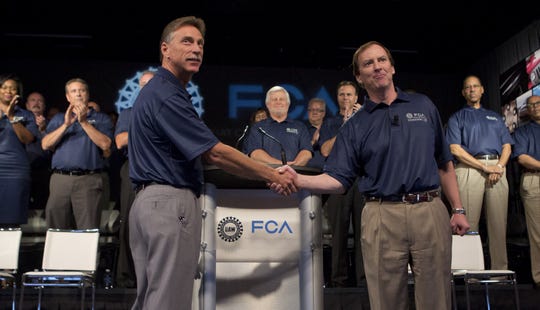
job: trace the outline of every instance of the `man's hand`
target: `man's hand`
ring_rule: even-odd
[[[465,215],[463,214],[453,214],[450,220],[451,225],[452,229],[452,232],[461,236],[465,234],[470,228],[470,225]]]
[[[293,193],[297,192],[297,188],[295,184],[297,181],[298,174],[296,172],[292,167],[288,166],[283,166],[276,168],[277,172],[278,172],[277,177],[277,181],[267,184],[273,191],[279,194],[287,196]]]
[[[40,115],[38,116],[36,116],[35,119],[36,125],[37,125],[39,130],[41,131],[45,131],[46,127],[46,118],[44,116]]]
[[[64,125],[65,123],[68,127],[73,124],[77,118],[76,114],[75,116],[74,113],[74,105],[72,104],[70,104],[67,109],[64,116]]]
[[[11,120],[14,117],[15,107],[20,97],[19,95],[15,95],[12,99],[10,103],[6,112],[6,116]]]

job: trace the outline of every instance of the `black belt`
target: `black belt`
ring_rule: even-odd
[[[144,183],[136,185],[135,189],[135,193],[138,193],[147,187],[153,185],[160,185],[160,183],[154,182],[146,182],[148,183]]]
[[[382,203],[384,201],[400,202],[413,204],[423,202],[430,202],[436,197],[440,197],[440,190],[432,190],[434,191],[429,191],[417,193],[410,193],[402,195],[395,195],[382,197],[370,196],[372,197],[367,197],[366,201],[378,201]]]
[[[102,169],[90,170],[67,170],[57,169],[53,169],[52,172],[55,173],[63,175],[78,176],[93,174],[100,173],[102,172]]]
[[[524,173],[540,173],[540,170],[532,169],[525,168],[521,171]]]
[[[488,155],[479,155],[475,156],[476,159],[483,160],[495,160],[499,159],[499,156],[496,154],[490,154]]]

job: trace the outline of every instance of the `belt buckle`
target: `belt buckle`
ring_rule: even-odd
[[[423,192],[425,193],[410,194],[406,194],[402,196],[402,202],[404,203],[415,204],[421,202],[432,202],[434,198],[430,193],[431,192]]]

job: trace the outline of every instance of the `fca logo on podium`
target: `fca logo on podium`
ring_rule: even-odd
[[[276,234],[276,233],[280,234],[284,232],[285,231],[291,234],[293,233],[291,228],[287,222],[288,221],[285,221],[281,224],[274,220],[270,220],[266,221],[262,220],[256,220],[252,221],[252,233],[255,233],[256,230],[263,230],[268,233],[271,234]]]

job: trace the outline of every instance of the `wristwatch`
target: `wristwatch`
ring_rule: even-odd
[[[24,119],[24,117],[20,116],[14,116],[12,120],[10,120],[10,123],[13,124],[19,123],[23,121]]]
[[[452,214],[461,214],[466,215],[466,213],[465,209],[452,209]]]

